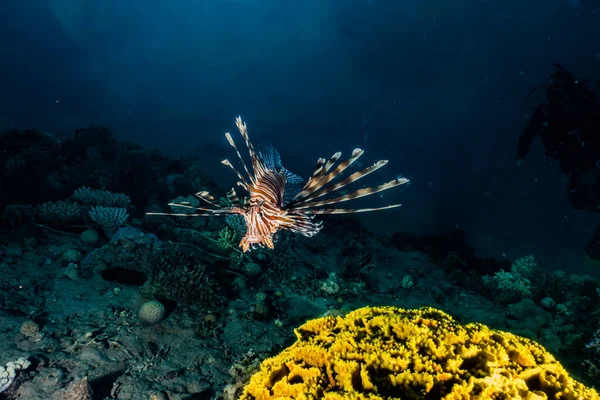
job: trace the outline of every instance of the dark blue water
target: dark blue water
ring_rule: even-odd
[[[220,189],[229,190],[234,177],[219,161],[233,155],[223,134],[231,130],[240,144],[234,121],[241,114],[256,145],[269,142],[280,152],[283,166],[304,178],[310,178],[317,159],[342,151],[344,160],[357,146],[366,150],[359,163],[363,168],[380,159],[390,160],[387,166],[363,182],[376,184],[407,176],[411,183],[357,203],[370,208],[402,202],[403,208],[360,215],[361,222],[376,235],[400,231],[418,235],[440,235],[461,230],[478,256],[514,260],[532,254],[542,269],[600,276],[600,269],[583,262],[584,248],[600,221],[600,213],[574,210],[567,196],[566,181],[556,161],[546,157],[538,139],[524,165],[516,165],[516,143],[535,105],[543,100],[543,90],[525,99],[531,88],[546,83],[555,63],[561,63],[581,79],[600,78],[600,0],[404,0],[102,0],[25,0],[0,2],[0,133],[12,129],[32,128],[66,141],[76,129],[93,124],[110,126],[117,141],[133,143],[122,172],[76,169],[83,160],[111,159],[106,153],[58,158],[56,163],[90,176],[130,176],[112,188],[129,192],[140,218],[147,203],[158,203],[152,184],[178,168],[178,157],[199,157],[198,169],[216,181]],[[36,203],[65,199],[58,183],[69,181],[57,166],[50,177],[22,175],[18,182],[38,179],[45,184]],[[136,146],[157,150],[171,158],[149,162]],[[18,176],[8,168],[20,168],[18,150],[1,176]],[[579,349],[591,338],[589,325],[586,332]],[[18,199],[19,192],[1,195]],[[193,194],[179,191],[170,197]],[[26,162],[37,163],[35,153]],[[478,313],[464,312],[468,319]],[[217,230],[213,221],[205,226]]]

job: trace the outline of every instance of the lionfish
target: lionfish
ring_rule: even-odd
[[[246,123],[238,116],[235,122],[249,152],[251,162],[252,172],[248,167],[230,134],[225,134],[226,139],[235,150],[246,175],[239,172],[228,159],[221,162],[231,168],[239,180],[237,184],[247,192],[248,196],[240,199],[233,187],[226,195],[230,206],[224,206],[215,202],[215,198],[206,191],[196,193],[197,197],[209,206],[197,207],[187,202],[177,203],[169,203],[170,206],[194,209],[194,213],[147,213],[151,215],[192,216],[220,216],[236,214],[243,215],[247,231],[239,244],[244,253],[259,246],[274,249],[274,235],[280,230],[287,230],[308,237],[316,235],[322,229],[322,221],[314,221],[315,215],[355,213],[391,209],[402,205],[394,204],[382,207],[353,209],[347,208],[320,208],[327,206],[375,194],[408,183],[408,178],[398,178],[378,186],[359,189],[350,193],[331,198],[322,198],[372,173],[387,164],[388,160],[381,160],[368,167],[354,173],[334,184],[330,183],[339,176],[365,152],[361,148],[354,149],[349,159],[341,162],[334,166],[341,156],[341,152],[337,152],[328,160],[320,158],[310,179],[301,187],[302,179],[283,168],[278,154],[273,148],[271,152],[257,152],[249,138]]]

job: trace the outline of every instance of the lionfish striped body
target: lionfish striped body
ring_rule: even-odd
[[[340,152],[335,153],[329,160],[319,159],[313,175],[297,194],[286,203],[286,186],[300,183],[301,179],[283,168],[276,155],[276,160],[269,159],[255,150],[248,136],[246,124],[238,116],[235,123],[248,149],[251,161],[252,172],[248,167],[229,133],[224,134],[229,143],[235,150],[245,173],[241,173],[227,160],[221,161],[234,171],[239,179],[238,183],[250,196],[240,199],[233,188],[226,194],[231,206],[225,207],[215,203],[214,198],[207,192],[200,192],[195,195],[211,207],[195,207],[188,203],[172,203],[168,205],[193,209],[195,213],[187,214],[161,213],[147,213],[153,215],[198,216],[218,216],[239,214],[244,217],[247,230],[240,243],[240,248],[245,252],[256,246],[274,248],[273,235],[280,230],[287,230],[309,237],[316,235],[322,227],[322,222],[314,222],[314,216],[321,214],[339,214],[383,210],[402,206],[397,204],[376,208],[349,209],[327,208],[322,207],[374,194],[407,183],[407,179],[399,178],[375,187],[365,188],[334,198],[319,199],[352,183],[384,166],[388,160],[379,161],[371,166],[356,172],[334,184],[329,184],[364,153],[362,149],[355,149],[349,159],[334,166],[341,156]]]

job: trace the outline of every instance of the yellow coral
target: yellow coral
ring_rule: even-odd
[[[460,324],[447,314],[434,308],[407,310],[391,307],[366,307],[350,313],[345,317],[325,317],[309,321],[295,330],[298,341],[278,355],[263,362],[260,371],[253,376],[244,390],[243,400],[290,399],[361,400],[406,399],[434,399],[457,400],[475,399],[574,400],[600,400],[597,392],[574,380],[550,353],[533,341],[505,332],[491,329],[479,323]]]

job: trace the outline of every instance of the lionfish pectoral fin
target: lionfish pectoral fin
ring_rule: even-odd
[[[337,177],[359,158],[364,152],[362,149],[353,149],[353,151],[350,158],[342,162],[332,171],[323,176],[315,187],[313,187],[313,193],[321,189],[330,182]]]
[[[211,212],[193,213],[186,214],[176,213],[157,213],[149,212],[145,214],[148,215],[157,215],[168,216],[189,217],[207,217],[224,216],[232,214],[230,213]]]
[[[341,153],[336,153],[324,166],[321,173],[314,180],[314,182],[307,184],[307,187],[299,194],[295,197],[294,202],[296,204],[305,201],[315,193],[321,189],[338,176],[357,160],[365,152],[361,149],[356,147],[348,159],[338,164],[338,166],[330,172],[328,172],[340,157]]]
[[[334,198],[318,201],[298,204],[294,206],[294,209],[308,209],[334,204],[359,198],[372,195],[404,184],[408,182],[408,179],[404,178],[396,179],[378,186],[360,189],[357,190],[351,193]]]
[[[323,175],[328,172],[339,159],[341,157],[342,153],[338,151],[339,152],[334,153],[334,155],[329,159],[325,165],[324,164],[323,171],[320,173]]]
[[[242,207],[242,205],[238,196],[234,189],[233,188],[228,192],[227,193],[227,197],[229,201],[233,206],[238,207]]]
[[[148,215],[182,216],[188,217],[209,216],[222,216],[240,213],[241,208],[233,204],[233,207],[223,207],[215,202],[215,198],[207,191],[201,191],[195,194],[195,196],[214,208],[201,207],[195,206],[188,202],[176,203],[172,202],[167,204],[172,207],[179,207],[197,211],[192,213],[159,213],[149,212],[145,214]]]
[[[341,156],[341,152],[337,152],[327,161],[323,158],[319,158],[316,166],[314,171],[312,175],[299,193],[294,197],[293,202],[300,201],[304,199],[307,196],[314,192],[315,188],[319,183],[324,175],[328,172],[333,165]]]
[[[323,196],[329,194],[342,188],[357,181],[381,168],[387,164],[388,160],[380,160],[371,166],[364,169],[356,172],[352,174],[348,177],[342,181],[329,187],[322,188],[322,189],[307,198],[305,201],[312,200]]]
[[[314,181],[321,173],[325,165],[326,161],[324,158],[319,158],[316,165],[312,175],[309,179],[307,183],[305,185],[303,189],[307,187],[311,184],[311,181],[315,182]],[[341,156],[341,153],[335,153],[338,154]]]
[[[325,186],[318,190],[314,192],[301,201],[295,204],[300,204],[323,196],[329,194],[357,181],[362,178],[376,171],[384,166],[388,163],[388,160],[380,160],[374,164],[362,170],[356,172],[352,174],[345,179],[340,182],[330,186]]]
[[[349,209],[317,209],[311,210],[311,213],[318,215],[326,215],[354,213],[367,212],[384,210],[396,208],[402,206],[402,204],[395,204],[391,205],[374,208]]]
[[[215,199],[208,191],[202,191],[195,193],[196,198],[197,197],[203,201],[213,206],[218,207],[220,207],[218,205],[214,203]]]
[[[206,209],[205,211],[193,213],[163,213],[147,212],[146,215],[151,215],[174,216],[191,217],[220,216],[224,216],[232,214],[236,214],[227,210],[210,210]],[[183,206],[180,204],[172,204],[181,207]],[[197,208],[196,208],[196,210],[202,210]]]
[[[233,214],[243,214],[243,209],[238,206],[234,205],[231,207],[223,207],[215,204],[215,208],[210,208],[194,206],[188,203],[168,203],[169,206],[175,207],[179,207],[191,209],[197,212],[193,213],[161,213],[149,212],[145,215],[154,215],[177,216],[193,217],[202,216],[225,216]]]
[[[281,222],[280,228],[308,237],[311,237],[317,234],[322,228],[322,221],[314,221],[314,216],[311,212],[301,211],[293,214],[287,214],[285,218]]]

